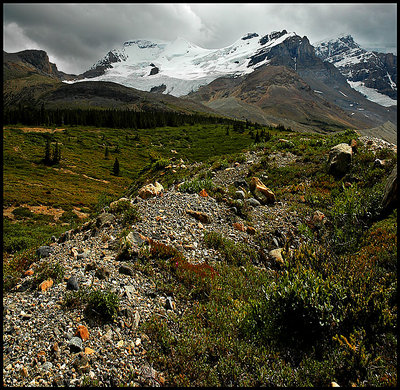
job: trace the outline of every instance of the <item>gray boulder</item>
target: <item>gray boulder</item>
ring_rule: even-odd
[[[47,246],[42,246],[38,248],[36,252],[37,256],[40,258],[48,257],[50,254],[54,249],[53,247]]]
[[[351,165],[353,152],[351,146],[345,143],[341,143],[331,148],[328,159],[329,171],[331,173],[338,176],[346,174],[349,170]]]
[[[72,276],[68,279],[67,284],[67,290],[75,290],[75,291],[79,290],[79,287],[78,282],[75,276]]]

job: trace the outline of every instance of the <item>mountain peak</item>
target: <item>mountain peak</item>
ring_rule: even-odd
[[[350,34],[340,34],[335,38],[327,39],[315,43],[315,54],[323,60],[332,63],[346,78],[349,84],[355,89],[367,96],[371,100],[383,106],[390,106],[396,104],[397,96],[397,69],[396,65],[397,61],[394,55],[389,55],[381,53],[373,52],[363,49],[353,38]]]
[[[255,33],[248,33],[241,38],[243,40],[251,39],[259,36],[259,34]]]

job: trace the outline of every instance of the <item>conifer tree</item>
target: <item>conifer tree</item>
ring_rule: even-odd
[[[51,157],[50,152],[51,154],[50,147],[50,140],[47,136],[46,140],[45,151],[44,163],[47,165],[50,165],[51,163]]]
[[[113,173],[115,176],[119,176],[119,162],[117,157],[116,156],[115,161],[113,167]]]

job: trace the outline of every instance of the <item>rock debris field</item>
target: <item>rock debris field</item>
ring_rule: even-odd
[[[3,295],[3,385],[8,386],[81,386],[88,382],[103,386],[161,386],[165,384],[165,375],[155,370],[146,357],[151,341],[148,336],[140,330],[140,325],[155,315],[166,317],[173,311],[178,315],[182,314],[185,308],[168,296],[159,294],[151,277],[130,266],[129,262],[118,260],[117,256],[123,228],[114,214],[105,212],[99,215],[94,224],[87,223],[80,228],[65,233],[48,247],[43,247],[37,260],[15,288]],[[187,260],[194,263],[219,261],[219,252],[204,245],[204,231],[215,231],[232,240],[255,246],[254,231],[269,234],[276,249],[283,245],[282,237],[301,223],[299,216],[287,203],[278,201],[271,205],[264,205],[254,202],[250,209],[253,230],[241,229],[245,224],[231,207],[208,196],[182,193],[172,188],[157,196],[144,199],[138,197],[131,199],[141,218],[127,229],[135,240],[141,240],[145,237],[173,246],[183,253]],[[91,321],[85,317],[82,306],[63,308],[63,302],[69,289],[91,287],[100,290],[110,290],[119,296],[120,301],[118,315],[114,321],[106,323]],[[57,263],[65,268],[64,280],[42,289],[31,289],[30,285],[36,269],[44,262]],[[248,168],[261,158],[256,152],[247,153],[247,161],[216,173],[212,181],[219,185],[227,186],[246,177]],[[284,165],[294,161],[296,156],[285,153],[277,156],[276,163]],[[196,213],[206,216],[206,220],[196,219]]]

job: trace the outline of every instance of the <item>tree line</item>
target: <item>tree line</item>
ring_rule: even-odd
[[[45,109],[43,104],[40,108],[25,108],[20,106],[12,109],[5,109],[3,112],[3,124],[20,124],[36,126],[53,126],[74,125],[119,128],[125,128],[144,129],[169,126],[177,127],[176,126],[200,124],[229,124],[234,126],[234,129],[239,128],[244,128],[244,124],[240,121],[232,119],[203,114],[187,114],[174,112],[160,111],[139,111],[115,109],[82,109],[78,108],[68,109]]]

